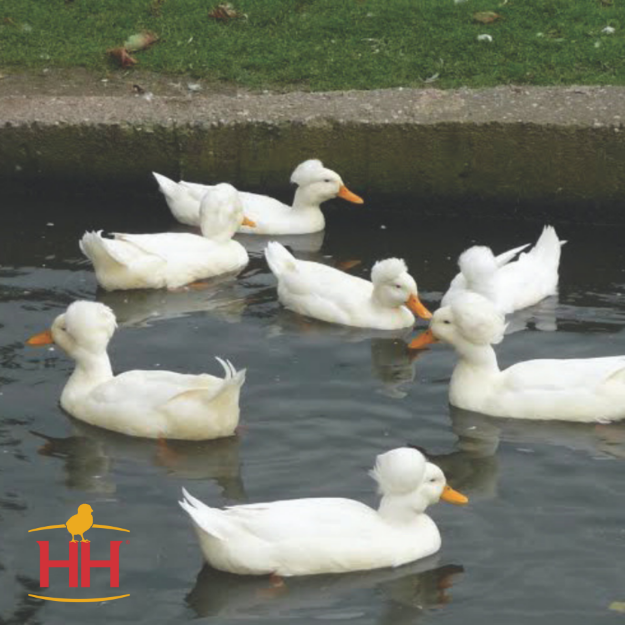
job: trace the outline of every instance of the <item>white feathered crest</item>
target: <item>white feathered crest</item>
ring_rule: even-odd
[[[502,341],[506,325],[504,315],[497,311],[493,304],[482,296],[475,293],[468,292],[460,295],[456,298],[451,306],[455,325],[464,337],[476,344],[496,344]]]
[[[412,492],[421,484],[424,478],[426,467],[426,461],[422,454],[416,449],[406,447],[392,450],[377,456],[375,466],[370,472],[371,477],[378,483],[380,493],[386,495],[391,494],[398,495]]]
[[[407,272],[407,268],[406,264],[402,259],[394,258],[391,258],[376,262],[371,271],[371,279],[374,284],[378,284],[395,280],[400,275]]]
[[[291,182],[300,186],[304,186],[313,182],[319,177],[320,171],[324,169],[322,162],[317,159],[310,159],[300,164],[293,172],[291,176]]]

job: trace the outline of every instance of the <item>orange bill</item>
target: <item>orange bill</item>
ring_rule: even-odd
[[[338,197],[357,204],[363,204],[364,200],[360,197],[352,192],[344,185],[339,188]]]
[[[428,345],[438,342],[438,340],[434,336],[430,328],[419,335],[409,344],[409,348],[413,350],[424,349]]]
[[[424,319],[432,319],[432,314],[420,301],[417,295],[412,294],[406,303],[406,306],[416,315]]]
[[[47,330],[29,338],[26,343],[32,346],[40,346],[47,345],[55,343],[54,342],[51,331]]]
[[[453,489],[448,485],[446,485],[441,496],[441,500],[451,503],[459,505],[463,505],[468,503],[468,498],[464,495]]]
[[[256,223],[252,220],[246,217],[244,217],[242,223],[243,226],[251,227],[252,228],[256,227]]]

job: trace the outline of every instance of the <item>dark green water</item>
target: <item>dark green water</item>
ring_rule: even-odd
[[[447,386],[455,358],[449,347],[437,346],[411,363],[403,337],[366,333],[309,322],[281,310],[256,237],[243,239],[252,249],[252,261],[237,280],[223,280],[206,291],[106,294],[98,291],[93,274],[78,250],[77,240],[86,228],[139,232],[171,229],[172,222],[160,198],[142,203],[3,203],[0,236],[0,619],[7,623],[181,623],[201,617],[222,623],[314,623],[318,622],[476,624],[556,624],[621,623],[624,616],[608,609],[612,602],[625,601],[623,460],[625,456],[625,426],[542,424],[490,419],[453,410],[447,405]],[[470,505],[462,508],[441,503],[429,510],[442,532],[443,548],[435,558],[395,570],[288,580],[286,592],[274,592],[266,579],[240,578],[205,570],[189,520],[176,503],[182,486],[211,505],[307,496],[346,496],[375,503],[374,486],[367,473],[377,453],[409,442],[423,446],[443,468],[453,486],[470,496]],[[25,338],[45,328],[72,300],[98,298],[115,309],[121,325],[109,349],[116,370],[159,367],[188,372],[219,372],[215,354],[249,370],[242,396],[242,431],[237,438],[202,444],[173,444],[165,449],[154,442],[130,439],[84,426],[65,415],[58,406],[59,393],[74,364],[57,349],[25,347]],[[497,349],[502,366],[531,357],[586,357],[625,354],[625,228],[562,226],[557,233],[570,241],[563,250],[560,297],[512,324],[525,330],[510,334]],[[457,255],[474,242],[489,244],[498,252],[536,239],[543,224],[514,221],[486,222],[473,218],[470,206],[463,221],[421,220],[415,206],[412,219],[390,211],[329,206],[327,234],[294,242],[301,255],[333,264],[359,260],[352,273],[367,275],[374,260],[391,255],[405,257],[426,302],[433,310],[454,274]],[[107,571],[94,571],[91,597],[130,593],[130,597],[102,605],[42,602],[26,595],[79,596],[67,588],[66,571],[52,570],[50,590],[40,591],[37,540],[51,540],[51,557],[66,558],[66,536],[28,534],[27,529],[65,522],[82,502],[93,506],[95,522],[131,529],[128,545],[122,545],[120,592],[107,587]],[[119,536],[92,534],[92,557],[109,557],[100,543]]]

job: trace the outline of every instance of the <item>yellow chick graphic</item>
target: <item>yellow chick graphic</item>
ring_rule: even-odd
[[[77,542],[74,538],[75,535],[81,535],[81,542],[91,542],[85,539],[83,534],[93,526],[93,515],[92,517],[93,510],[89,504],[81,504],[78,508],[78,512],[74,515],[66,522],[65,526],[70,534],[72,535],[72,540],[69,542]]]

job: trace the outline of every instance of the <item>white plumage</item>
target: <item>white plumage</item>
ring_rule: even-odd
[[[455,277],[441,303],[442,307],[451,304],[458,295],[468,291],[480,294],[490,300],[504,315],[536,304],[546,297],[557,294],[558,274],[562,241],[560,241],[553,227],[546,226],[534,247],[529,252],[521,253],[517,260],[513,261],[514,257],[529,245],[521,246],[495,257],[491,249],[483,246],[475,246],[463,252],[459,259],[460,273]]]
[[[295,259],[280,243],[270,241],[265,251],[265,256],[271,270],[278,280],[278,296],[281,303],[287,308],[295,312],[327,322],[351,326],[389,330],[410,327],[414,324],[414,313],[425,318],[432,316],[419,300],[417,286],[413,278],[408,274],[405,263],[398,259],[387,259],[374,264],[371,282],[323,264]]]
[[[378,456],[372,475],[377,480],[382,497],[379,507],[375,510],[357,501],[338,498],[298,499],[230,507],[224,510],[208,507],[183,489],[184,499],[179,503],[192,519],[204,557],[211,566],[224,571],[241,574],[277,574],[285,576],[343,572],[398,566],[430,555],[439,550],[441,541],[438,529],[424,510],[442,498],[453,503],[466,503],[467,499],[447,486],[443,473],[437,466],[427,463],[419,451],[409,448],[399,448]]]
[[[38,345],[54,342],[76,361],[76,367],[65,386],[61,396],[61,405],[69,414],[87,423],[132,436],[194,440],[205,440],[233,435],[239,420],[239,394],[245,379],[245,370],[237,372],[229,362],[218,359],[226,374],[222,379],[209,374],[189,375],[161,370],[155,371],[133,370],[114,376],[107,352],[107,346],[116,329],[115,315],[107,306],[97,302],[77,301],[70,305],[65,313],[56,318],[50,330],[30,339],[29,344]]]
[[[625,419],[625,356],[579,359],[551,359],[529,360],[500,371],[492,345],[501,341],[505,328],[503,315],[485,298],[477,294],[466,293],[455,298],[450,306],[442,307],[434,313],[428,333],[434,338],[452,344],[457,351],[459,359],[452,376],[449,391],[449,402],[457,407],[493,416],[532,419],[599,422]],[[421,338],[412,343],[414,347],[418,341],[422,347],[425,341]]]
[[[80,242],[80,248],[93,264],[99,285],[108,290],[146,288],[177,288],[198,280],[241,270],[249,261],[245,247],[231,238],[244,219],[242,204],[237,192],[231,185],[220,184],[207,191],[201,201],[201,219],[202,236],[188,233],[132,234],[115,233],[112,240],[102,236],[101,231],[85,233]]]
[[[362,199],[349,191],[337,173],[324,167],[320,160],[312,159],[300,164],[294,171],[290,179],[298,187],[291,207],[271,197],[253,193],[241,192],[240,196],[246,216],[256,224],[255,228],[241,227],[239,231],[251,234],[271,235],[294,234],[306,234],[322,231],[325,227],[325,220],[319,204],[338,196],[355,203],[363,203]],[[211,186],[182,181],[177,183],[155,172],[155,177],[171,211],[176,219],[182,223],[193,226],[199,225],[199,203],[204,194]]]

